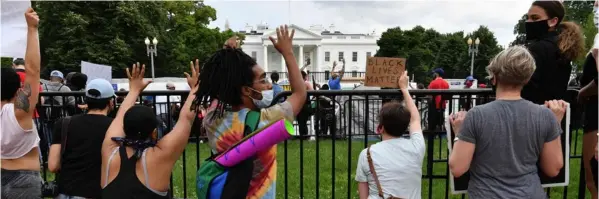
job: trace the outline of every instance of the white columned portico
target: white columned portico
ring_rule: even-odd
[[[299,45],[299,66],[300,68],[304,67],[304,60],[303,45]]]
[[[285,60],[282,54],[281,55],[281,68],[282,72],[287,72],[287,68],[285,64]]]
[[[268,68],[268,45],[263,45],[263,67],[265,71],[269,71]]]

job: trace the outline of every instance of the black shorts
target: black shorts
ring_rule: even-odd
[[[584,107],[584,118],[583,129],[585,133],[597,130],[598,128],[598,104],[596,103],[586,103]],[[590,100],[593,102],[598,102],[595,100]]]

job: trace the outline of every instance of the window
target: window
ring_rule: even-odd
[[[337,39],[346,39],[346,37],[344,36],[337,36]]]
[[[255,59],[253,60],[255,60],[257,56],[257,52],[256,51],[252,51],[251,53],[251,57]]]
[[[360,39],[360,36],[351,36],[351,39]]]
[[[328,62],[330,61],[330,52],[325,52],[325,61]]]
[[[339,52],[338,56],[338,60],[340,61],[344,60],[344,52]]]
[[[357,60],[358,52],[352,52],[352,60],[353,62],[357,62]]]
[[[371,52],[367,52],[367,57],[371,57]]]
[[[353,70],[351,74],[352,74],[352,77],[358,77],[358,72],[355,70]]]

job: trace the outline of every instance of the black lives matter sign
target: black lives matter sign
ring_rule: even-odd
[[[405,70],[406,58],[399,58],[377,57],[368,57],[366,65],[366,73],[365,86],[383,87],[394,88],[398,88],[398,82],[401,75]]]

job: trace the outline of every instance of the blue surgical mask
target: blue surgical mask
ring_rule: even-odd
[[[252,97],[253,102],[256,107],[260,109],[269,107],[271,104],[273,100],[274,94],[273,95],[273,90],[264,90],[262,91],[261,92],[262,98],[261,100],[253,99]]]

